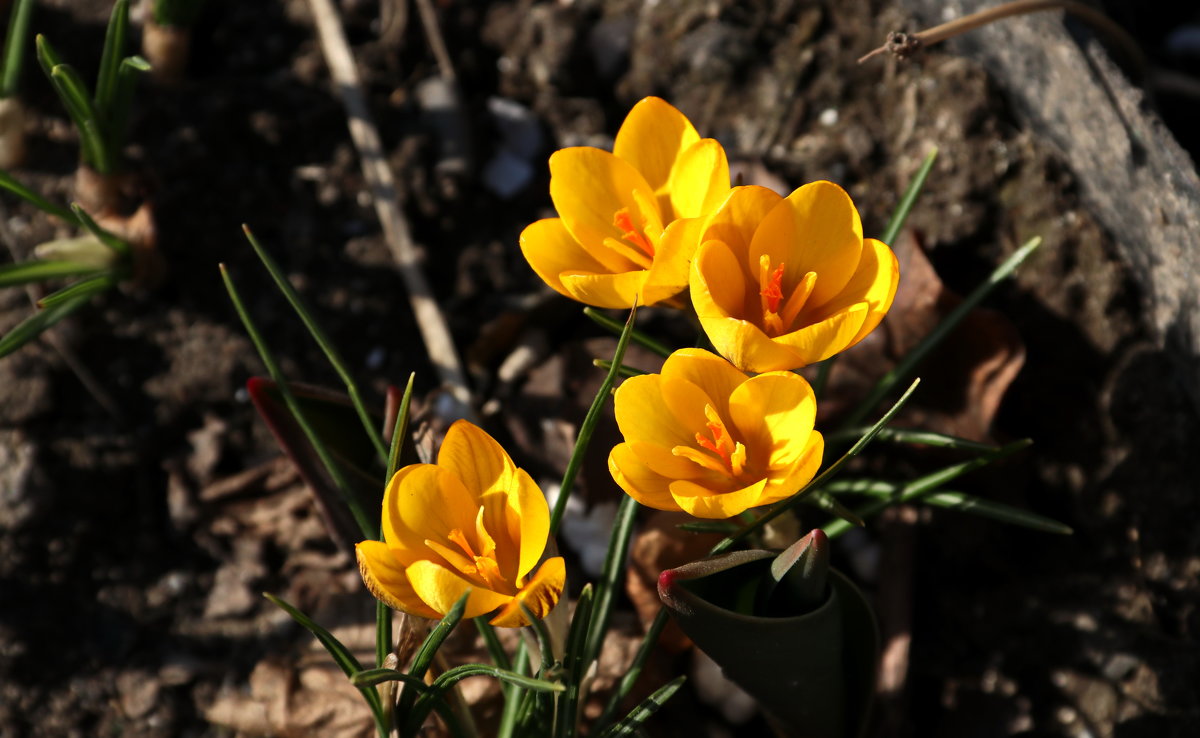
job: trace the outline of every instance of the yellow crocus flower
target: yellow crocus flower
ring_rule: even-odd
[[[785,198],[761,186],[736,187],[724,204],[706,220],[692,266],[690,293],[698,318],[716,350],[742,370],[757,372],[793,369],[824,360],[856,344],[877,326],[892,304],[899,280],[898,262],[886,243],[863,237],[859,215],[848,194],[834,183],[819,181],[802,186]]]
[[[550,195],[559,217],[540,220],[526,227],[519,238],[522,251],[534,271],[557,292],[591,306],[626,309],[635,303],[646,305],[668,299],[687,288],[689,264],[698,243],[696,230],[687,224],[715,210],[730,192],[729,168],[724,150],[714,139],[702,139],[685,116],[660,98],[646,97],[632,108],[615,138],[613,153],[592,147],[573,147],[559,150],[550,157]]]
[[[681,510],[699,518],[724,519],[758,506],[774,503],[792,495],[815,475],[823,455],[823,436],[814,429],[816,403],[813,391],[804,378],[792,372],[771,372],[749,378],[722,357],[700,349],[684,349],[674,352],[664,363],[661,373],[627,378],[615,394],[615,415],[625,441],[614,447],[609,456],[609,471],[622,489],[641,504],[661,510]]]
[[[436,464],[413,464],[397,471],[386,488],[383,506],[383,541],[362,541],[355,548],[364,583],[376,597],[395,609],[426,618],[441,618],[469,588],[470,594],[463,617],[469,618],[499,610],[490,622],[503,628],[527,625],[518,603],[523,603],[540,619],[558,602],[566,577],[563,557],[551,557],[540,564],[549,533],[549,509],[543,494],[525,471],[516,467],[502,447],[488,433],[462,419],[451,426],[440,449]]]

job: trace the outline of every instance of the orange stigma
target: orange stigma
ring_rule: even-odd
[[[653,246],[643,233],[635,226],[628,208],[622,208],[614,214],[613,224],[622,231],[622,238],[638,247],[648,256],[653,257],[655,251]]]
[[[782,283],[785,267],[784,263],[780,263],[771,274],[769,279],[765,285],[763,285],[760,291],[760,296],[766,301],[766,309],[772,313],[777,313],[779,309],[779,305],[783,298],[782,289]]]

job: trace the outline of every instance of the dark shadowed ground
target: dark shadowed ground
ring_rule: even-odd
[[[938,48],[911,63],[854,61],[894,28],[913,27],[892,2],[585,1],[434,2],[460,85],[460,106],[449,113],[431,106],[439,74],[415,11],[396,1],[347,0],[343,16],[428,275],[469,369],[486,425],[539,480],[556,480],[565,457],[562,438],[581,417],[601,374],[589,361],[612,352],[603,332],[537,280],[516,248],[521,228],[549,212],[547,155],[559,145],[608,145],[630,104],[660,94],[724,144],[746,180],[788,190],[810,180],[833,179],[854,196],[868,234],[878,233],[925,153],[937,145],[939,160],[902,241],[923,246],[934,271],[922,288],[965,294],[1030,236],[1043,236],[1042,249],[986,302],[991,311],[934,359],[910,420],[1001,442],[1029,436],[1035,445],[997,468],[962,479],[961,490],[1027,508],[1070,524],[1076,535],[1057,538],[946,510],[893,515],[838,551],[837,565],[856,571],[879,601],[884,632],[911,651],[888,667],[906,679],[881,701],[879,736],[1186,736],[1200,734],[1200,504],[1195,481],[1196,381],[1156,340],[1142,311],[1144,295],[1059,155],[1010,111],[1005,92],[975,61]],[[415,371],[421,411],[430,417],[439,391],[378,224],[303,0],[247,3],[212,0],[197,26],[189,78],[178,90],[140,88],[129,155],[147,181],[169,274],[156,290],[112,294],[55,330],[59,347],[41,341],[0,362],[0,736],[370,735],[367,711],[306,635],[258,594],[279,592],[358,644],[369,638],[373,606],[348,555],[331,544],[307,494],[246,399],[244,383],[264,371],[228,302],[216,266],[225,262],[292,379],[334,386],[337,379],[258,263],[239,230],[248,222],[311,303],[374,399]],[[30,63],[23,84],[32,116],[29,163],[12,174],[49,197],[67,202],[78,146],[44,76]],[[34,23],[89,79],[94,75],[109,3],[56,0],[38,8]],[[650,723],[650,735],[763,735],[761,716],[736,724],[686,689]],[[888,316],[889,327],[834,379],[826,423],[920,322],[915,311]],[[1160,64],[1194,75],[1196,58],[1166,53],[1165,37],[1198,17],[1140,17],[1128,3],[1113,9]],[[0,236],[21,256],[62,227],[8,195],[0,198]],[[880,450],[866,464],[911,476],[956,459],[922,450]],[[601,505],[618,495],[602,464],[613,430],[602,431],[585,481],[588,502]],[[1196,97],[1160,93],[1158,99],[1185,145],[1195,145]],[[692,330],[668,310],[647,311],[646,329],[688,344]],[[0,291],[0,329],[8,330],[31,310],[22,290]],[[690,669],[691,655],[661,655],[657,676]],[[630,638],[639,626],[625,602],[617,620]],[[76,358],[97,380],[90,391],[71,365]],[[629,362],[653,371],[653,358],[639,355]]]

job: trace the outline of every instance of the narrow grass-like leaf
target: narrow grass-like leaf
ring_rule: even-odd
[[[1036,250],[1041,243],[1041,237],[1034,237],[1023,245],[990,274],[988,278],[974,290],[915,347],[904,356],[895,367],[881,378],[868,396],[844,422],[843,427],[858,425],[862,420],[892,389],[898,382],[907,377],[928,354],[941,343],[982,300]]]
[[[566,640],[564,662],[564,672],[566,676],[565,690],[559,702],[555,717],[554,735],[558,738],[567,738],[574,735],[581,683],[586,666],[585,653],[593,601],[593,587],[589,582],[581,591],[572,619]]]
[[[117,0],[113,5],[106,31],[104,44],[102,50],[96,85],[95,100],[95,108],[101,120],[109,122],[116,90],[118,69],[126,46],[129,19],[128,0]]]
[[[676,528],[687,532],[696,533],[711,533],[730,534],[735,533],[741,528],[736,524],[725,521],[695,521],[676,525]]]
[[[432,709],[436,709],[439,703],[445,704],[441,696],[462,679],[477,676],[491,676],[502,682],[520,687],[534,692],[555,693],[563,691],[563,685],[556,683],[534,678],[485,664],[466,664],[449,669],[437,678],[417,699],[408,720],[410,729],[416,730],[424,721]]]
[[[683,685],[688,677],[680,675],[657,690],[631,711],[623,720],[607,729],[600,734],[600,738],[620,738],[636,735],[642,724],[661,708],[664,703]]]
[[[497,738],[512,738],[521,713],[523,698],[531,694],[512,683],[503,686],[504,704],[497,730]],[[524,675],[529,666],[528,652],[526,642],[522,638],[518,644],[512,660],[514,672]]]
[[[488,621],[487,616],[479,616],[472,619],[495,666],[505,670],[512,670],[512,664],[494,628]]]
[[[856,514],[863,519],[874,515],[891,506],[920,499],[951,481],[979,468],[999,460],[1027,447],[1032,443],[1029,439],[1022,439],[970,460],[949,466],[921,477],[905,484],[893,495],[884,499],[877,499],[855,510]],[[852,526],[845,521],[840,519],[829,522],[823,529],[827,536],[831,538],[841,535]]]
[[[4,43],[2,67],[0,67],[0,98],[7,98],[16,95],[24,61],[31,17],[34,4],[33,0],[16,0],[13,4]]]
[[[817,374],[811,385],[816,399],[820,400],[828,383],[828,380],[831,373],[835,357],[831,357],[817,364]]]
[[[224,265],[220,263],[219,270],[234,307],[271,376],[283,397],[286,405],[321,460],[343,500],[351,512],[363,536],[368,539],[376,534],[377,527],[365,513],[357,497],[338,464],[307,418],[292,392],[271,352],[250,316]]]
[[[642,641],[636,654],[617,687],[610,697],[601,716],[593,726],[593,730],[599,730],[610,723],[621,703],[632,690],[641,674],[650,655],[669,619],[669,611],[661,606],[658,612]]]
[[[642,370],[631,367],[627,365],[622,364],[618,366],[618,375],[623,378],[644,375],[648,373]],[[610,360],[600,359],[593,359],[593,365],[607,371],[611,370],[613,364]]]
[[[623,333],[625,326],[619,321],[614,319],[591,307],[585,307],[582,312],[594,322],[618,336]],[[655,339],[640,331],[634,330],[631,334],[631,340],[664,358],[669,357],[672,352],[670,348]]]
[[[115,93],[111,104],[112,108],[107,117],[104,134],[110,150],[119,154],[125,144],[125,136],[128,131],[128,120],[132,110],[134,93],[138,82],[143,75],[151,70],[151,65],[140,56],[133,56],[123,59],[118,69]]]
[[[617,377],[619,368],[633,332],[638,309],[636,304],[630,312],[617,344],[609,370],[595,396],[587,414],[578,431],[576,443],[564,474],[560,488],[560,492],[551,515],[549,535],[556,535],[574,485],[575,478],[582,463],[584,454]]]
[[[766,525],[770,521],[799,504],[808,492],[819,489],[833,479],[850,460],[859,454],[866,447],[882,428],[886,426],[904,405],[920,383],[919,377],[909,387],[890,409],[839,459],[794,495],[776,505],[769,511],[744,528],[720,542],[710,552],[711,556],[729,549],[733,544]]]
[[[456,602],[439,622],[431,630],[416,653],[408,673],[413,678],[423,679],[441,646],[461,620],[470,594],[469,588]],[[413,690],[403,690],[395,712],[402,725],[408,726],[403,733],[408,736],[419,727],[420,722],[413,723],[413,706],[418,696]]]
[[[1056,520],[1019,508],[955,491],[937,491],[921,498],[922,503],[937,507],[956,510],[961,512],[978,515],[1002,522],[1039,531],[1061,535],[1070,535],[1074,533],[1072,528]]]
[[[810,503],[823,510],[832,514],[851,525],[860,527],[864,525],[864,521],[853,511],[848,508],[839,500],[825,490],[817,490],[809,496]]]
[[[4,171],[0,170],[0,187],[20,197],[41,210],[58,218],[71,225],[80,225],[76,216],[69,210],[49,201],[18,182]]]
[[[115,271],[109,270],[103,273],[88,277],[43,297],[37,301],[38,308],[43,310],[52,308],[57,305],[71,302],[79,298],[89,299],[94,295],[107,290],[115,286],[119,278]]]
[[[884,229],[879,239],[890,246],[898,235],[921,192],[925,182],[935,163],[939,150],[935,147],[929,152],[903,194],[900,201]]]
[[[243,229],[250,244],[280,290],[301,320],[343,382],[368,436],[375,447],[381,462],[387,462],[389,455],[364,403],[361,392],[341,354],[318,323],[310,310],[283,273],[278,265],[253,234],[248,226],[243,225]]]
[[[622,591],[629,552],[629,546],[639,505],[634,499],[626,495],[621,500],[613,523],[613,527],[601,577],[598,585],[586,642],[585,663],[589,664],[598,658],[607,632],[612,612],[618,593]]]
[[[385,488],[395,474],[399,461],[400,453],[407,435],[410,416],[410,410],[415,374],[410,372],[393,427],[390,450],[387,459],[387,467],[383,482]],[[391,649],[392,625],[393,618],[391,609],[381,601],[376,602],[376,664],[381,667]],[[377,540],[384,540],[382,528]]]
[[[42,282],[52,279],[73,277],[94,274],[102,270],[93,265],[80,262],[52,260],[34,260],[19,263],[0,265],[0,287],[6,287],[30,283]]]
[[[354,686],[359,687],[374,686],[389,681],[403,682],[406,687],[410,687],[419,692],[427,691],[428,687],[424,680],[395,669],[380,668],[361,670],[351,675],[350,681]]]
[[[102,134],[103,127],[96,111],[88,95],[87,87],[78,73],[71,65],[63,63],[51,68],[51,79],[71,118],[78,128],[85,161],[101,174],[110,174],[113,170],[113,159]]]
[[[986,452],[997,450],[998,446],[930,431],[915,429],[885,428],[879,431],[877,439],[882,442],[905,444],[923,445],[940,448]],[[868,429],[859,427],[832,432],[825,436],[826,443],[832,444],[846,441],[860,437]]]
[[[538,673],[540,677],[545,678],[549,677],[555,673],[555,660],[553,652],[553,642],[546,624],[541,620],[537,619],[534,614],[523,602],[518,602],[519,606],[525,618],[529,621],[531,630],[535,633],[541,657],[541,666]],[[544,692],[527,692],[527,696],[534,698],[534,704],[545,715],[553,716],[556,712],[557,695]]]
[[[265,592],[264,597],[285,611],[299,624],[313,634],[347,676],[352,679],[354,675],[362,671],[361,665],[348,648],[329,632],[304,613],[281,598]],[[370,707],[379,730],[384,730],[382,701],[373,686],[358,687],[360,692]]]
[[[0,358],[9,355],[52,326],[77,311],[89,302],[91,295],[78,295],[73,298],[36,313],[23,321],[13,328],[0,339]]]
[[[106,246],[122,256],[129,256],[132,251],[131,245],[115,235],[99,226],[91,216],[77,203],[72,203],[71,208],[78,222],[97,239]]]

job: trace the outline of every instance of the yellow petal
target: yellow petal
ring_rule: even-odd
[[[740,514],[746,510],[763,504],[762,495],[767,483],[765,478],[738,490],[715,494],[710,490],[689,481],[682,480],[671,483],[670,490],[672,496],[679,508],[695,517],[706,519],[726,519]]]
[[[627,441],[626,444],[635,456],[647,467],[656,474],[668,479],[692,479],[708,477],[708,473],[694,462],[673,453],[671,448],[660,446],[656,444],[638,441]]]
[[[724,417],[727,413],[728,401],[735,388],[747,381],[746,375],[739,371],[727,360],[708,351],[697,348],[688,348],[675,351],[664,363],[661,372],[664,377],[685,379],[695,385],[713,402],[714,406]]]
[[[857,334],[846,347],[854,345],[872,331],[887,313],[894,299],[899,279],[899,269],[896,257],[887,245],[875,239],[865,239],[862,255],[856,272],[842,291],[827,303],[816,308],[811,319],[814,323],[825,318],[858,302],[865,302],[868,307],[868,314]]]
[[[569,233],[558,218],[549,218],[534,222],[525,228],[520,235],[520,247],[527,261],[536,274],[552,288],[567,297],[573,297],[562,285],[560,275],[570,272],[605,272],[605,266],[591,256]]]
[[[407,576],[416,595],[430,608],[441,616],[446,614],[467,590],[471,590],[463,617],[470,618],[487,613],[508,602],[511,596],[498,593],[476,586],[440,565],[431,561],[424,560],[415,562],[407,568]]]
[[[820,322],[778,337],[774,339],[777,343],[788,347],[804,360],[801,366],[818,362],[830,357],[848,347],[858,334],[868,314],[867,303],[858,303]]]
[[[791,460],[786,467],[770,467],[768,485],[764,490],[761,504],[772,504],[787,498],[796,493],[816,475],[822,461],[824,448],[823,437],[819,432],[814,431],[809,435],[803,455],[799,459]]]
[[[668,225],[658,245],[654,260],[649,270],[643,290],[643,298],[644,304],[650,305],[673,296],[687,288],[692,260],[699,245],[699,238],[704,226],[703,218],[685,218],[676,220]]]
[[[689,445],[694,443],[694,431],[681,426],[676,416],[664,402],[661,389],[662,379],[661,375],[650,374],[627,378],[616,391],[614,402],[614,411],[619,428],[626,441],[644,441],[668,448],[678,445]]]
[[[815,272],[817,276],[815,289],[809,299],[815,304],[823,304],[843,289],[857,268],[863,247],[862,229],[858,213],[846,192],[833,183],[821,181],[801,186],[765,215],[751,242],[749,263],[756,264],[762,255],[769,255],[772,265],[785,263],[784,284],[788,291],[799,283],[806,272]]]
[[[718,240],[727,244],[733,253],[742,255],[743,260],[748,259],[751,241],[755,231],[768,212],[784,199],[781,195],[765,187],[751,185],[735,187],[721,206],[707,221],[703,239],[708,240]]]
[[[674,163],[681,153],[701,139],[689,120],[674,107],[657,97],[647,97],[636,104],[630,111],[615,137],[613,153],[640,171],[651,189],[656,192],[664,190],[667,186]]]
[[[727,396],[718,399],[710,398],[696,385],[686,380],[663,376],[658,388],[663,402],[673,415],[683,432],[691,435],[693,440],[684,445],[695,445],[694,437],[697,432],[705,432],[708,420],[705,414],[705,405],[712,405],[722,418],[726,417]]]
[[[809,363],[792,348],[768,337],[762,330],[747,321],[732,318],[716,319],[701,318],[701,324],[717,351],[739,369],[757,373],[798,368]]]
[[[384,538],[398,560],[406,566],[429,555],[424,541],[431,538],[448,545],[454,545],[446,536],[452,530],[473,530],[479,505],[478,497],[469,493],[457,476],[433,464],[415,464],[403,468],[394,475],[385,492],[383,511]]]
[[[565,582],[565,563],[563,557],[552,557],[543,563],[529,582],[497,612],[490,624],[497,627],[520,627],[528,624],[519,603],[523,603],[538,619],[544,618],[553,608],[560,598]]]
[[[693,263],[690,281],[690,292],[694,309],[701,322],[732,317],[743,319],[747,317],[748,297],[746,286],[750,279],[743,266],[726,243],[719,241],[706,241],[698,249]],[[752,296],[754,301],[758,301],[757,289]]]
[[[683,151],[672,168],[668,185],[670,201],[676,218],[694,218],[715,211],[730,193],[729,169],[725,151],[715,139],[702,139]]]
[[[395,558],[386,544],[380,541],[367,540],[356,544],[356,557],[363,580],[368,589],[375,597],[394,609],[425,618],[437,618],[441,615],[424,603],[416,594],[408,580],[404,568]]]
[[[562,274],[561,281],[565,291],[572,298],[589,305],[604,308],[630,308],[642,290],[648,274],[644,269],[613,274],[590,274],[580,273]],[[638,300],[639,304],[650,304],[643,300]]]
[[[517,469],[518,484],[508,497],[507,515],[508,533],[518,542],[519,552],[517,578],[523,578],[531,571],[544,552],[549,534],[550,513],[546,498],[535,482],[524,470]]]
[[[655,210],[644,212],[637,201],[654,204],[654,193],[641,174],[628,163],[608,152],[590,147],[572,147],[556,151],[550,158],[551,183],[550,190],[552,200],[564,226],[574,239],[611,273],[634,271],[637,265],[603,244],[605,238],[622,239],[623,231],[614,224],[614,215],[622,208],[647,219],[645,230],[661,233],[663,226],[660,214]]]
[[[610,453],[608,463],[610,474],[623,491],[642,505],[661,510],[679,510],[678,505],[674,502],[669,490],[670,480],[655,473],[633,453],[628,444],[622,443],[614,447]]]
[[[814,393],[807,381],[798,374],[784,371],[765,374],[750,378],[733,391],[729,400],[730,416],[751,452],[762,455],[763,461],[777,468],[786,466],[802,458],[808,446],[808,439],[813,430],[816,412],[816,401]]]
[[[484,492],[494,488],[506,490],[513,486],[517,469],[505,450],[488,434],[477,426],[465,420],[458,420],[451,425],[443,441],[437,457],[437,465],[457,476],[467,490],[479,498]]]

